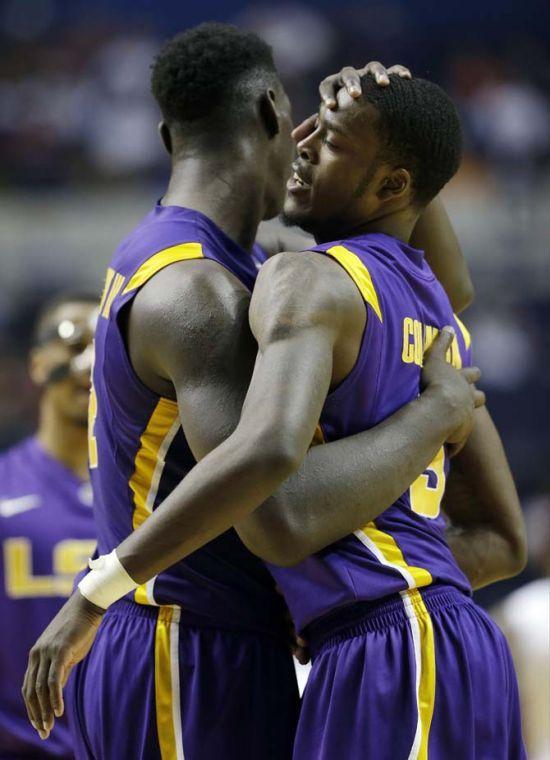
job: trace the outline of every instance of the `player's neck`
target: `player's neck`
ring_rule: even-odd
[[[168,187],[162,201],[163,205],[176,205],[194,209],[206,215],[234,241],[247,250],[251,250],[264,210],[264,191],[261,180],[261,175],[251,156],[244,155],[237,149],[232,155],[207,157],[195,155],[174,162]]]
[[[42,447],[50,456],[59,461],[83,480],[89,479],[88,462],[88,447],[86,425],[61,417],[49,404],[42,404],[40,411],[40,419],[37,437]]]
[[[354,237],[371,233],[380,233],[388,235],[408,244],[419,216],[407,210],[384,214],[359,224],[352,226],[345,230],[339,230],[337,234],[333,234],[329,240]]]

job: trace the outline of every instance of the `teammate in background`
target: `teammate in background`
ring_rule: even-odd
[[[162,134],[174,160],[170,185],[163,200],[118,248],[108,273],[98,326],[90,421],[90,453],[100,554],[111,551],[125,535],[142,533],[162,501],[169,514],[171,494],[178,498],[183,476],[229,434],[237,421],[257,349],[247,328],[247,310],[257,270],[250,254],[259,220],[279,211],[293,149],[288,101],[274,69],[269,48],[255,36],[213,24],[191,30],[168,46],[155,65],[152,84],[165,118]],[[73,665],[88,652],[105,608],[109,607],[90,655],[74,675],[70,709],[78,715],[78,756],[170,758],[285,758],[290,756],[297,704],[295,679],[288,649],[279,633],[281,609],[264,565],[246,551],[230,527],[242,513],[228,508],[224,496],[213,501],[206,495],[195,511],[173,525],[181,553],[189,556],[137,588],[111,553],[124,588],[117,583],[115,599],[134,589],[132,598],[114,602],[103,596],[97,609],[79,591],[32,651],[24,689],[30,718],[45,737],[53,726],[52,705],[58,716],[62,711],[61,687]],[[329,480],[344,502],[368,501],[373,509],[389,505],[422,471],[445,440],[460,442],[468,432],[477,395],[467,382],[478,376],[475,371],[456,372],[444,361],[449,335],[439,341],[423,373],[428,390],[378,430],[368,431],[355,439],[358,475],[351,488],[339,478],[350,448],[339,443],[315,448],[307,458],[297,480],[281,490],[299,509],[314,500]],[[283,480],[287,465],[277,449],[279,437],[261,440],[251,437],[265,478]],[[148,572],[152,562],[163,562],[165,547],[156,543],[142,554]],[[104,717],[122,713],[133,720],[111,722]],[[94,584],[98,569],[89,574]]]
[[[73,758],[72,742],[64,719],[51,744],[45,745],[29,725],[20,689],[30,646],[38,633],[53,618],[72,591],[75,574],[82,569],[95,545],[91,498],[87,461],[87,412],[91,363],[90,354],[98,299],[75,294],[63,296],[45,306],[37,320],[30,360],[30,375],[41,390],[38,431],[0,456],[0,717],[0,756],[3,760],[27,758]]]

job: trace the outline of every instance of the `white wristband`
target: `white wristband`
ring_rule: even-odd
[[[82,595],[98,607],[106,609],[113,603],[138,587],[137,583],[130,577],[120,562],[116,554],[116,549],[109,554],[100,556],[94,560],[89,560],[90,572],[79,582],[78,587]]]

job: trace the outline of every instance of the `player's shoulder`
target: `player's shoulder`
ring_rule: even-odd
[[[225,267],[213,259],[199,258],[173,263],[156,273],[137,293],[131,311],[147,320],[172,322],[184,316],[193,323],[203,320],[206,314],[210,319],[225,313],[237,303],[250,300],[250,293],[243,283]]]
[[[206,356],[211,362],[218,354],[222,355],[247,323],[250,292],[232,273],[216,261],[207,258],[174,263],[164,269],[142,287],[130,304],[126,332],[127,343],[133,364],[142,380],[146,381],[152,371],[157,375],[164,376],[165,369],[185,366],[190,373],[203,364]]]
[[[275,330],[278,334],[287,327],[297,328],[324,325],[335,329],[344,328],[360,319],[364,319],[365,309],[361,298],[353,283],[343,270],[332,259],[310,250],[297,253],[283,252],[269,259],[260,271],[253,295],[251,309],[251,323],[256,334],[259,328],[270,333]]]

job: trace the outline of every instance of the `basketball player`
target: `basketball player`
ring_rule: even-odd
[[[0,620],[0,757],[4,760],[12,758],[70,758],[74,757],[67,723],[63,719],[51,743],[44,744],[29,724],[20,691],[29,647],[71,594],[76,573],[83,568],[95,544],[87,461],[87,402],[89,393],[90,351],[98,300],[76,294],[63,296],[45,306],[37,321],[30,360],[31,378],[41,388],[39,425],[36,433],[0,455]]]
[[[152,85],[166,118],[162,133],[173,158],[172,177],[165,197],[115,252],[101,303],[90,414],[90,452],[100,553],[111,552],[126,535],[144,530],[156,506],[179,492],[184,474],[232,431],[252,369],[256,348],[246,326],[249,297],[257,272],[250,254],[259,220],[279,211],[293,148],[288,101],[276,74],[268,47],[253,35],[213,25],[192,30],[173,42],[156,61]],[[118,586],[113,600],[86,590],[99,606],[77,592],[58,626],[50,626],[32,653],[24,691],[31,720],[46,737],[53,723],[52,709],[62,712],[60,687],[74,663],[83,658],[94,637],[103,611],[108,608],[91,655],[74,674],[71,704],[78,725],[77,756],[109,758],[289,758],[297,709],[295,676],[281,624],[282,609],[272,581],[262,564],[246,551],[230,528],[244,512],[228,510],[223,496],[206,502],[186,518],[187,526],[172,523],[186,561],[174,564],[166,545],[167,572],[150,572],[151,561],[163,563],[166,550],[158,544],[140,554],[146,565],[146,584]],[[360,486],[375,508],[389,505],[427,465],[445,440],[461,441],[468,431],[475,402],[481,400],[467,384],[478,375],[474,370],[458,374],[443,360],[449,338],[443,339],[425,369],[426,392],[378,431],[368,431],[357,442],[357,467],[365,469]],[[331,467],[332,481],[338,480],[337,452],[340,442],[313,451],[286,495],[299,505],[311,500],[326,481],[322,473]],[[267,481],[266,497],[289,470],[275,436],[271,441],[251,439],[261,457],[260,472]],[[351,488],[342,481],[342,500],[357,499],[357,480]],[[118,573],[125,585],[129,577],[113,554]],[[108,721],[106,715],[132,716],[131,721]],[[210,84],[213,80],[220,101],[212,102]],[[132,599],[111,602],[132,591]]]

